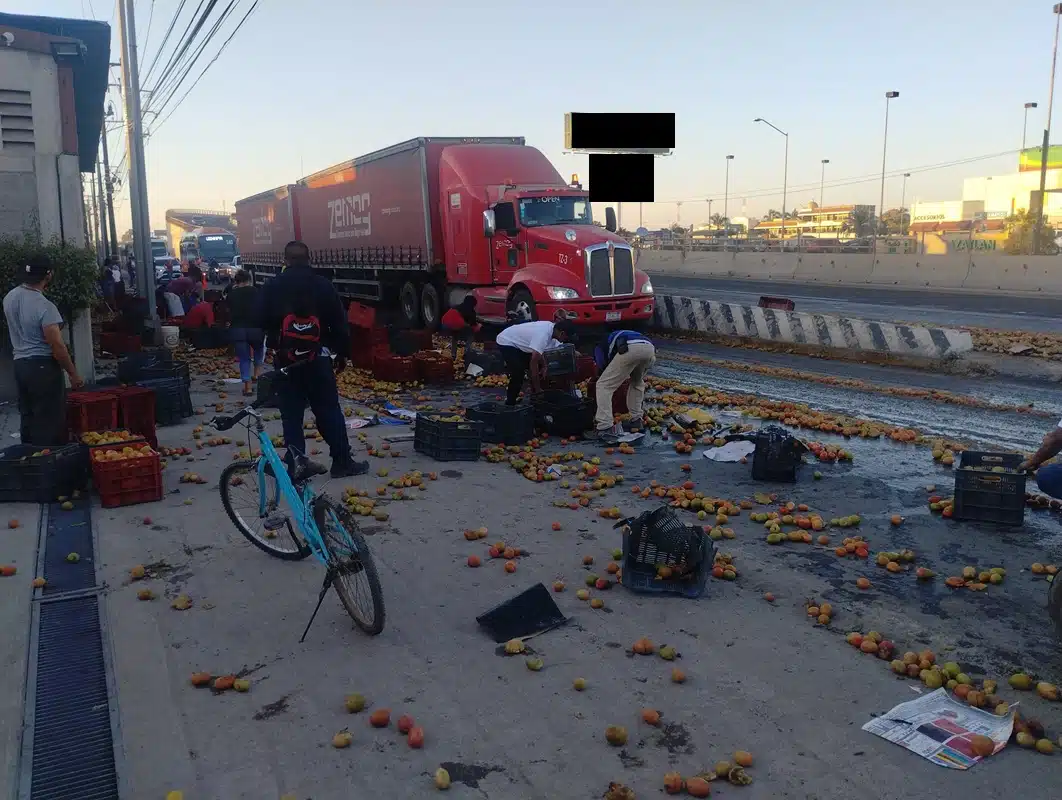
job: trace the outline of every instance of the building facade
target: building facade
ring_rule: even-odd
[[[843,205],[819,206],[812,202],[808,207],[798,210],[795,218],[763,220],[754,229],[757,234],[769,238],[808,238],[849,239],[870,234],[871,230],[860,230],[869,226],[875,215],[876,205]]]
[[[109,57],[110,27],[101,22],[0,14],[0,235],[19,236],[29,232],[75,244],[85,244],[85,224],[81,174],[95,171],[96,152],[102,126]]]

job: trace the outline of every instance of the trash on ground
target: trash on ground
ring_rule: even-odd
[[[515,639],[520,639],[552,629],[569,621],[562,613],[543,583],[539,583],[475,618],[494,641],[500,643]]]
[[[748,441],[732,441],[718,448],[708,449],[702,452],[702,457],[718,462],[737,463],[755,451],[755,444]]]
[[[1010,739],[1014,722],[1014,711],[1001,717],[955,701],[945,689],[941,688],[914,700],[899,704],[887,713],[866,723],[862,729],[901,746],[938,765],[953,769],[969,769],[987,755],[999,753]],[[992,749],[983,755],[977,753],[985,736],[993,742]]]

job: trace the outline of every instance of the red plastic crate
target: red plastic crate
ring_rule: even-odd
[[[74,392],[67,395],[67,412],[68,428],[74,439],[84,432],[110,430],[118,428],[118,399],[115,394],[94,392]]]
[[[449,357],[435,351],[419,352],[413,356],[417,379],[429,384],[446,384],[452,382],[454,378],[454,361]]]
[[[576,359],[576,368],[574,376],[574,383],[580,383],[595,379],[598,375],[598,370],[597,365],[593,356],[583,355],[578,355]]]
[[[630,386],[630,380],[628,379],[621,384],[613,394],[612,405],[613,415],[617,415],[629,413],[627,401],[627,393]],[[588,397],[595,402],[596,408],[596,390],[597,378],[595,377],[589,383],[587,389]]]
[[[101,351],[110,353],[114,355],[121,355],[133,352],[140,352],[142,345],[142,340],[140,336],[119,332],[102,332],[99,337],[100,347]]]
[[[97,460],[100,453],[116,450],[120,451],[130,445],[125,443],[93,448],[91,466],[94,485],[101,498],[101,505],[106,508],[124,506],[147,502],[156,502],[162,499],[163,491],[160,455],[156,452],[120,460],[106,461]]]
[[[379,380],[397,383],[415,382],[416,378],[416,368],[413,358],[375,353],[373,357],[373,364],[372,368],[374,376]]]
[[[119,417],[120,426],[128,429],[134,433],[144,437],[153,447],[157,447],[156,425],[155,390],[144,387],[131,386],[124,387],[118,395]]]
[[[350,362],[352,366],[359,369],[372,370],[374,361],[377,356],[386,356],[390,355],[389,351],[386,345],[367,345],[361,346],[357,343],[354,343],[350,356]]]

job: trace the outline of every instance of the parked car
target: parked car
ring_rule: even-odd
[[[872,246],[871,240],[867,238],[858,238],[845,241],[841,247],[842,252],[849,253],[867,253],[871,252]]]
[[[805,252],[810,253],[829,253],[838,252],[841,243],[836,239],[819,238],[805,239]]]

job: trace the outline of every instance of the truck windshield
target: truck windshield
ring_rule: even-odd
[[[229,235],[205,235],[199,237],[199,249],[201,257],[205,260],[222,260],[229,261],[237,253],[235,236]]]
[[[593,225],[593,220],[590,202],[584,197],[553,195],[522,198],[518,201],[521,224],[527,227],[564,224]]]
[[[151,243],[152,257],[163,257],[168,256],[166,242],[156,242],[154,241]]]

